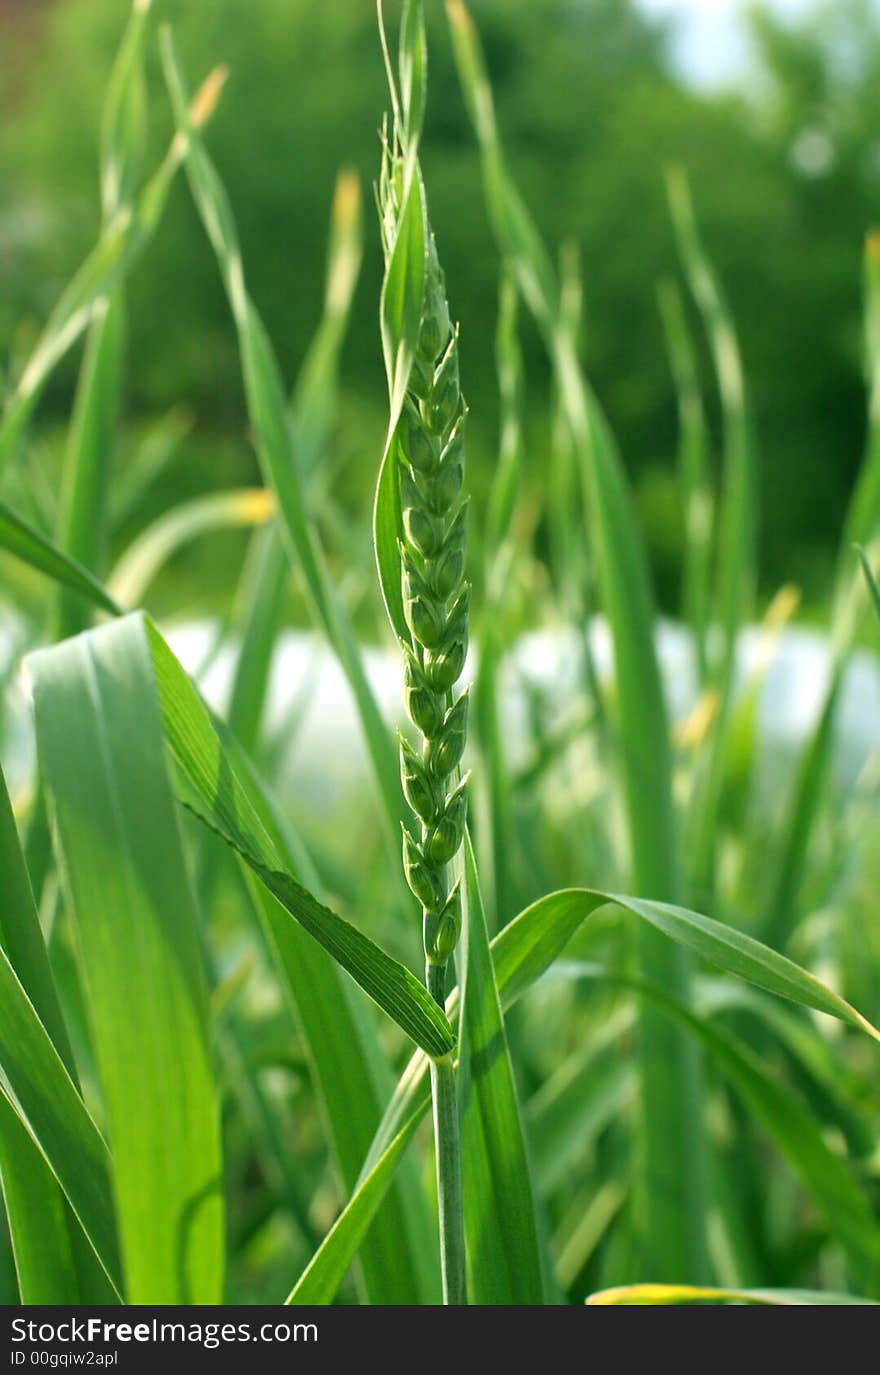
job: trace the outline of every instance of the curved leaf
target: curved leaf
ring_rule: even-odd
[[[710,1304],[733,1304],[767,1306],[853,1306],[857,1305],[876,1306],[876,1301],[846,1294],[794,1289],[733,1289],[657,1284],[641,1284],[599,1291],[591,1295],[585,1302],[590,1305],[642,1305],[661,1306],[705,1303]]]

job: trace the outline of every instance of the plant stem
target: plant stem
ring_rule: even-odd
[[[443,1304],[451,1306],[464,1306],[467,1300],[462,1200],[461,1162],[456,1083],[454,1066],[451,1055],[431,1062],[431,1076],[435,1141]],[[429,990],[440,1006],[444,1006],[447,964],[439,965],[429,961],[426,967],[426,982]]]

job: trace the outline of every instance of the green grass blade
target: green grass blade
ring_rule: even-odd
[[[880,1276],[880,1234],[868,1196],[856,1178],[847,1159],[830,1148],[814,1116],[786,1086],[774,1080],[759,1055],[720,1026],[694,1015],[657,987],[589,967],[589,977],[606,978],[634,988],[640,997],[649,999],[664,1013],[700,1042],[709,1061],[722,1073],[754,1118],[760,1124],[825,1216],[830,1230],[844,1245],[862,1287],[875,1290]],[[579,977],[577,964],[571,970],[572,977]]]
[[[0,501],[0,547],[25,563],[43,573],[61,585],[70,589],[92,604],[113,614],[120,614],[120,608],[110,594],[90,572],[65,554],[37,530]]]
[[[393,1175],[418,1123],[417,1118],[411,1120],[392,1142],[349,1201],[285,1301],[287,1305],[326,1305],[332,1302],[348,1268],[362,1243],[390,1184]]]
[[[863,460],[847,511],[839,549],[836,594],[838,600],[846,598],[851,579],[851,554],[853,545],[868,545],[877,535],[880,522],[880,235],[873,231],[866,239],[864,262],[864,305],[865,377],[868,396],[867,419],[867,438]]]
[[[183,441],[192,429],[193,417],[184,406],[175,406],[166,413],[150,423],[136,444],[124,467],[114,475],[113,487],[109,495],[109,522],[113,529],[118,529],[137,516],[142,500],[176,456]]]
[[[40,767],[57,830],[60,865],[75,922],[87,1000],[108,1123],[128,1300],[132,1302],[218,1302],[222,1295],[224,1251],[220,1128],[198,922],[186,872],[174,801],[165,768],[161,721],[153,687],[148,646],[141,622],[129,617],[31,657]]]
[[[248,487],[206,494],[178,504],[158,518],[138,535],[121,556],[108,580],[111,595],[120,605],[140,606],[148,588],[168,561],[191,541],[213,531],[263,524],[274,512],[274,498],[262,487]]]
[[[59,540],[68,555],[85,567],[100,572],[103,553],[109,466],[119,403],[125,323],[121,291],[117,290],[97,306],[88,332],[85,354],[79,376],[64,465],[65,487],[62,499],[63,512]],[[85,628],[91,618],[81,600],[62,591],[57,628],[59,638],[67,638]]]
[[[781,844],[771,870],[761,916],[761,932],[778,944],[786,942],[797,922],[796,901],[802,882],[814,826],[824,796],[841,688],[859,623],[858,612],[859,600],[852,583],[853,549],[870,542],[877,533],[880,492],[880,239],[870,234],[865,248],[865,310],[866,378],[868,394],[867,443],[857,482],[849,502],[839,549],[832,612],[832,658],[831,673],[817,721],[803,751],[786,804]],[[869,592],[880,612],[880,600],[867,555],[858,549]]]
[[[846,1159],[830,1149],[813,1115],[789,1089],[770,1075],[759,1055],[717,1025],[710,1025],[675,1005],[661,993],[642,991],[698,1038],[712,1064],[722,1072],[756,1121],[760,1123],[823,1214],[829,1229],[845,1247],[860,1286],[875,1292],[880,1276],[880,1233],[868,1194],[863,1191]]]
[[[158,632],[146,618],[135,616],[118,623],[147,637],[167,742],[177,766],[177,797],[235,850],[285,909],[310,933],[401,1028],[432,1055],[444,1055],[452,1048],[453,1040],[447,1020],[417,979],[353,926],[319,902],[283,868],[282,861],[230,761],[193,686]]]
[[[614,1120],[622,1116],[632,1105],[637,1087],[634,1066],[621,1056],[617,1046],[597,1052],[591,1046],[586,1057],[581,1050],[537,1091],[526,1107],[527,1134],[536,1190],[545,1198],[565,1184],[571,1167],[584,1159],[592,1142]]]
[[[98,1280],[99,1267],[62,1192],[42,1154],[12,1107],[0,1098],[0,1181],[5,1201],[21,1301],[28,1304],[109,1301]],[[0,870],[4,899],[0,912],[0,942],[70,1074],[75,1080],[75,1070],[67,1031],[53,981],[4,780],[0,772]]]
[[[557,960],[583,922],[609,902],[623,906],[721,968],[800,1005],[828,1013],[880,1040],[880,1033],[860,1013],[807,972],[752,939],[706,917],[679,908],[587,890],[569,890],[547,896],[527,908],[490,943],[496,984],[503,1010],[511,1008]],[[367,1154],[359,1187],[398,1133],[414,1119],[420,1121],[430,1106],[427,1057],[418,1051],[407,1065]],[[447,1000],[447,1013],[454,1022],[460,1002],[457,988]],[[690,1031],[703,1025],[675,1004]],[[667,1009],[658,1008],[659,1015],[670,1015]],[[815,1145],[815,1127],[809,1139]]]
[[[690,1304],[776,1306],[844,1306],[875,1305],[877,1301],[845,1294],[797,1289],[731,1289],[655,1284],[643,1284],[599,1291],[591,1295],[586,1302],[591,1305],[639,1305],[662,1306]]]
[[[459,77],[480,143],[487,200],[499,244],[543,333],[578,456],[590,520],[603,608],[610,626],[614,648],[621,778],[627,814],[633,886],[657,898],[677,898],[679,880],[666,713],[653,639],[653,607],[644,549],[639,537],[626,478],[608,426],[579,366],[574,340],[562,313],[559,289],[547,254],[505,167],[485,67],[475,27],[462,0],[447,0]],[[702,1176],[698,1073],[692,1047],[648,1008],[640,1034],[642,1121],[641,1206],[644,1218],[646,1262],[683,1277],[700,1278],[703,1270],[703,1211],[699,1195]],[[638,934],[639,965],[644,975],[685,996],[689,974],[681,952],[659,941],[652,930]]]
[[[55,1177],[117,1294],[122,1286],[111,1182],[110,1158],[104,1142],[50,1038],[37,1015],[4,950],[0,951],[0,1090],[21,1120]]]
[[[72,1245],[71,1225],[77,1225],[65,1202],[63,1194],[48,1166],[17,1115],[5,1098],[0,1097],[0,1186],[5,1204],[20,1299],[23,1304],[62,1304],[81,1301],[80,1288]]]
[[[238,334],[247,405],[265,481],[275,492],[290,550],[301,569],[313,613],[338,658],[351,688],[383,803],[389,833],[396,851],[403,808],[396,747],[379,711],[363,667],[356,640],[330,578],[305,499],[300,458],[294,447],[295,435],[289,421],[279,367],[269,339],[247,290],[232,211],[225,190],[188,114],[184,89],[169,30],[162,30],[162,55],[180,137],[186,144],[186,166],[194,199],[216,254]]]
[[[693,891],[700,901],[712,899],[719,814],[728,750],[737,637],[751,611],[755,582],[757,502],[755,464],[743,369],[736,332],[722,291],[699,237],[686,177],[680,168],[667,173],[667,189],[671,215],[685,274],[704,322],[714,364],[722,410],[724,437],[722,489],[717,508],[717,589],[715,615],[721,634],[721,649],[710,669],[710,680],[718,696],[718,706],[691,802],[685,846]]]
[[[288,558],[282,535],[274,521],[269,528],[256,534],[241,585],[241,602],[244,612],[240,646],[230,698],[228,718],[230,728],[246,752],[257,757],[273,655],[282,620],[289,570]]]
[[[60,544],[76,561],[99,573],[104,542],[109,465],[119,404],[125,333],[125,309],[120,286],[96,304],[88,333],[85,353],[79,376],[65,458]],[[102,119],[101,154],[101,190],[103,227],[107,228],[117,216],[132,214],[145,134],[143,50],[150,0],[135,0],[109,83]],[[58,638],[67,638],[89,624],[83,604],[62,593],[59,610]]]
[[[709,601],[713,524],[713,499],[708,470],[708,437],[706,419],[701,397],[694,345],[679,290],[672,280],[661,282],[659,293],[660,310],[670,365],[677,392],[679,433],[678,454],[678,473],[684,513],[685,539],[682,582],[682,616],[693,632],[699,679],[704,684],[707,676],[707,654],[706,637],[709,621]]]
[[[462,940],[462,981],[458,1084],[460,1106],[464,1217],[468,1264],[468,1294],[471,1303],[500,1305],[543,1304],[544,1298],[533,1195],[517,1093],[493,967],[472,847],[468,836],[465,842],[465,917]]]
[[[587,889],[571,889],[552,894],[529,906],[492,942],[496,976],[506,1004],[515,1000],[551,966],[583,921],[609,902],[635,915],[669,939],[726,972],[806,1008],[826,1013],[880,1041],[880,1032],[853,1007],[814,976],[784,956],[726,924],[677,906]]]
[[[185,141],[175,136],[162,163],[141,191],[131,212],[124,207],[102,230],[101,236],[57,302],[19,379],[8,400],[0,427],[0,468],[10,458],[45,385],[54,368],[90,324],[95,307],[103,300],[149,243],[158,227],[173,180],[185,153]],[[192,104],[192,118],[199,127],[210,118],[219,96],[224,74],[218,70],[210,74]]]
[[[402,193],[405,197],[396,236],[387,265],[380,305],[381,330],[389,394],[390,417],[386,443],[379,471],[373,513],[374,546],[381,589],[391,624],[401,642],[408,646],[410,637],[403,610],[399,546],[402,530],[395,436],[415,355],[422,313],[425,283],[426,239],[426,211],[423,189],[418,169],[414,167]]]
[[[324,457],[337,406],[339,359],[359,275],[362,255],[361,193],[357,174],[350,169],[343,169],[338,175],[332,205],[323,316],[299,372],[292,395],[291,410],[304,472],[308,475],[317,470]]]
[[[859,555],[867,587],[876,613],[880,618],[880,587],[865,550],[859,549]]]

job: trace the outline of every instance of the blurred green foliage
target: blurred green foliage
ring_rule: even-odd
[[[834,542],[863,443],[864,407],[860,357],[860,279],[863,236],[877,219],[880,196],[880,24],[871,0],[836,0],[791,29],[756,7],[751,16],[756,61],[749,95],[696,92],[671,73],[665,34],[628,0],[474,0],[514,171],[550,243],[573,237],[581,245],[585,291],[585,357],[634,475],[664,604],[673,605],[678,577],[678,506],[670,497],[676,414],[656,304],[656,280],[676,267],[661,175],[665,162],[681,162],[690,174],[700,224],[738,322],[756,415],[762,483],[762,578],[766,590],[791,577],[818,598],[828,582]],[[232,73],[208,140],[234,201],[252,290],[292,380],[319,313],[328,208],[337,169],[351,163],[369,188],[378,164],[378,122],[386,100],[372,4],[298,0],[156,0],[157,17],[171,19],[193,76],[226,61]],[[6,83],[0,174],[6,187],[0,223],[0,332],[10,371],[95,235],[99,212],[95,154],[101,99],[126,9],[118,0],[59,0],[13,11],[14,79]],[[131,281],[132,364],[127,385],[131,420],[186,402],[198,416],[187,485],[253,480],[234,334],[211,256],[182,178],[158,238]],[[463,377],[472,408],[471,479],[478,494],[489,486],[496,418],[493,341],[497,303],[495,254],[484,213],[477,159],[456,83],[440,1],[431,7],[432,98],[423,151],[432,215],[462,327]],[[384,388],[377,323],[381,249],[368,206],[366,256],[346,353],[337,493],[367,539],[366,503],[383,437]],[[532,405],[529,439],[531,481],[539,484],[549,433],[546,366],[536,337],[523,338]],[[170,115],[154,51],[151,55],[151,149],[155,159],[170,136]],[[54,379],[39,414],[56,425],[69,408],[74,359]]]

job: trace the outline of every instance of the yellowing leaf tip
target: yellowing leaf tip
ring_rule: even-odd
[[[215,110],[224,86],[229,75],[229,68],[225,65],[220,65],[212,70],[205,79],[191,102],[190,111],[190,117],[194,126],[199,129],[210,119]]]

